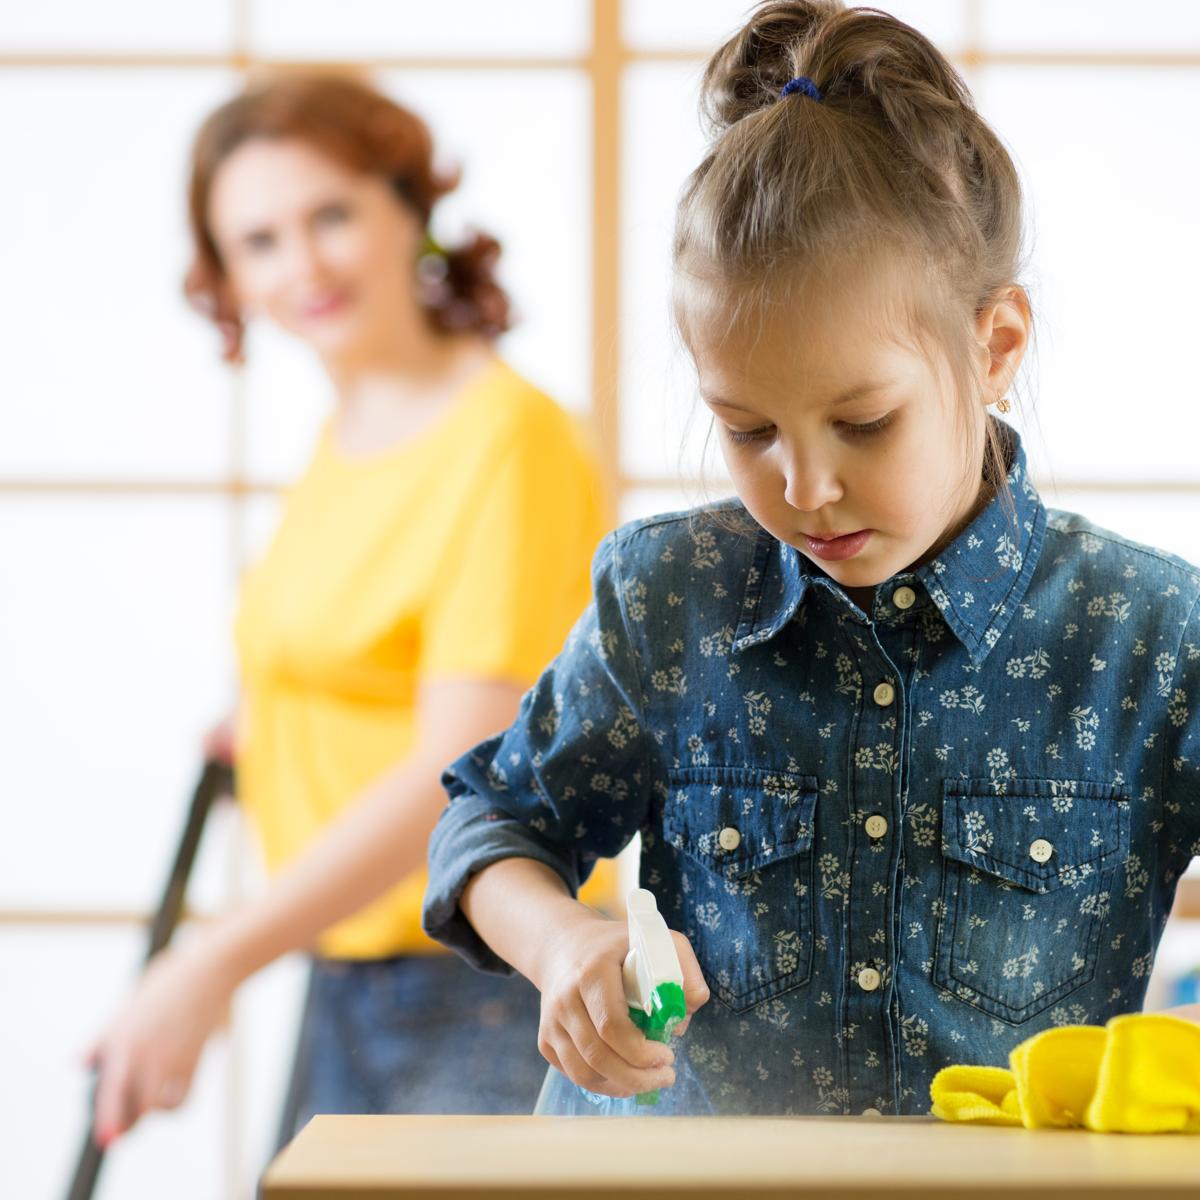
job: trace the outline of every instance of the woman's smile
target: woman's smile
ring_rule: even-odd
[[[300,316],[307,321],[320,320],[338,314],[346,308],[350,301],[350,293],[345,288],[325,291],[309,299],[300,306]]]

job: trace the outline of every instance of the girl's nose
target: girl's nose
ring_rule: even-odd
[[[819,463],[811,461],[789,463],[786,469],[784,498],[791,507],[800,511],[814,512],[841,499],[843,491],[836,471],[831,463]]]

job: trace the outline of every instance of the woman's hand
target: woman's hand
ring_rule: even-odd
[[[94,1124],[97,1142],[104,1147],[151,1109],[177,1107],[185,1099],[205,1041],[224,1017],[237,981],[223,962],[212,938],[200,937],[190,944],[164,951],[152,960],[133,993],[88,1054],[88,1061],[100,1070],[95,1099]]]
[[[557,936],[543,957],[538,982],[542,995],[539,1049],[546,1059],[572,1081],[593,1092],[621,1098],[673,1085],[673,1053],[667,1045],[648,1040],[629,1017],[622,979],[622,964],[629,950],[627,925],[584,911]],[[694,1012],[709,1000],[709,991],[690,943],[682,934],[672,931],[683,974],[687,1018],[674,1032],[682,1033]]]
[[[226,716],[206,732],[202,740],[202,752],[206,760],[219,762],[229,766],[233,765],[236,756],[237,712]]]

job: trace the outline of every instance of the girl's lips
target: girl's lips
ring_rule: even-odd
[[[828,560],[843,560],[852,557],[861,551],[871,536],[872,530],[867,529],[829,539],[820,539],[804,534],[805,540],[813,554],[820,558]]]

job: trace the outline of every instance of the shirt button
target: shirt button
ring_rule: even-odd
[[[906,610],[912,607],[916,599],[916,594],[912,588],[905,586],[901,586],[895,591],[892,598],[895,607],[902,610]]]
[[[881,838],[886,834],[888,827],[888,821],[881,815],[877,814],[873,814],[866,819],[864,823],[865,830],[869,837],[877,840]]]
[[[1045,863],[1050,859],[1053,853],[1053,847],[1051,843],[1044,839],[1037,839],[1030,845],[1029,850],[1030,855],[1037,863]]]
[[[720,832],[718,836],[718,841],[721,848],[726,851],[734,851],[739,847],[741,840],[741,836],[738,830],[733,827],[725,827]]]
[[[868,967],[861,969],[857,976],[857,980],[858,984],[862,990],[869,992],[876,990],[880,986],[881,980],[880,974],[875,968]]]
[[[864,1117],[882,1117],[882,1112],[876,1108],[870,1107],[863,1110],[861,1114]]]
[[[895,689],[890,683],[884,682],[877,685],[874,690],[873,695],[875,702],[880,706],[887,706],[891,704],[895,697]]]

